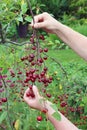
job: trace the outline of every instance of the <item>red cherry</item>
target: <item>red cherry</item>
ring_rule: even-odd
[[[45,108],[41,111],[46,114],[48,111],[49,110]]]
[[[40,47],[39,52],[42,53],[43,51],[42,47],[41,49]]]
[[[34,43],[34,37],[31,37],[30,40],[31,43]]]
[[[39,37],[41,40],[45,40],[44,35],[40,35]]]
[[[26,93],[27,98],[28,97],[30,97],[34,98],[35,96],[31,88],[30,91]]]
[[[51,98],[51,94],[47,93],[46,96],[49,98]]]
[[[37,121],[42,121],[42,116],[38,116],[37,119]]]
[[[36,50],[36,46],[34,46],[33,45],[32,50]]]
[[[62,101],[60,105],[62,107],[64,107],[68,104],[64,101]]]
[[[44,48],[44,52],[48,52],[48,48]]]
[[[47,59],[46,55],[45,57],[43,57],[44,60],[48,60]]]
[[[29,56],[30,58],[34,58],[35,56],[35,55],[31,53]]]
[[[2,98],[2,102],[7,102],[7,98]]]

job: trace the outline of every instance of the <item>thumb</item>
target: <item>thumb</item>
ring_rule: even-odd
[[[39,22],[37,23],[33,23],[35,24],[31,23],[30,26],[36,29],[43,28],[44,28],[45,23],[43,22]]]
[[[44,28],[45,24],[45,22],[39,22],[34,24],[34,28],[39,29],[40,28]]]
[[[38,89],[34,84],[32,88],[33,90],[33,94],[34,92],[35,97],[40,96],[39,93]]]

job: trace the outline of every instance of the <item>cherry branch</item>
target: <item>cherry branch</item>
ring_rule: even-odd
[[[40,46],[39,39],[37,33],[38,35],[38,29],[37,31],[34,27],[33,30],[33,35],[35,36],[36,40],[37,52],[37,60],[39,56],[39,50]],[[30,10],[31,15],[33,20],[33,25],[35,23],[34,16],[31,5],[30,0],[26,0],[29,8]]]
[[[1,41],[3,43],[5,43],[5,39],[4,38],[2,25],[0,22],[0,29]]]
[[[68,78],[68,76],[66,75],[68,75],[61,63],[57,60],[52,57],[51,57],[48,55],[44,53],[44,55],[48,56],[51,60],[56,62],[60,67],[64,74],[65,74],[66,78]]]

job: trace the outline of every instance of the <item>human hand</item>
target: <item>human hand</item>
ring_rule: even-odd
[[[40,28],[42,28],[46,31],[50,33],[56,33],[56,29],[57,27],[58,21],[55,19],[49,14],[45,12],[43,13],[38,15],[34,17],[34,24],[32,20],[31,26],[37,29]]]
[[[38,90],[36,86],[33,86],[32,88],[32,92],[30,88],[27,89],[24,94],[24,100],[31,108],[39,110],[45,113],[46,112],[49,114],[47,115],[52,115],[50,114],[54,113],[54,111],[52,107],[50,106],[53,104],[41,96],[40,95]],[[28,96],[29,93],[31,93],[31,96]]]
[[[25,91],[24,96],[24,100],[30,107],[35,109],[42,110],[43,108],[43,106],[40,102],[41,99],[43,99],[43,97],[41,97],[38,90],[36,86],[33,85],[32,90],[29,88]],[[32,96],[28,96],[28,93],[32,93]]]

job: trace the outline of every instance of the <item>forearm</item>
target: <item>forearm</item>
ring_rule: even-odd
[[[61,121],[56,120],[56,119],[51,115],[48,116],[50,121],[54,126],[56,130],[78,130],[78,128],[73,124],[65,117],[60,113],[58,112],[61,116]]]
[[[73,124],[64,116],[58,111],[58,113],[59,113],[61,117],[61,121],[59,121],[52,116],[52,114],[56,111],[50,106],[50,102],[48,100],[46,106],[48,110],[47,115],[47,117],[51,123],[52,123],[56,130],[78,130],[78,128]]]
[[[56,28],[55,33],[62,41],[65,41],[63,42],[70,46],[70,48],[71,48],[83,58],[86,60],[87,60],[87,37],[82,35],[82,34],[79,33],[68,27],[64,25],[59,22],[56,24]]]

